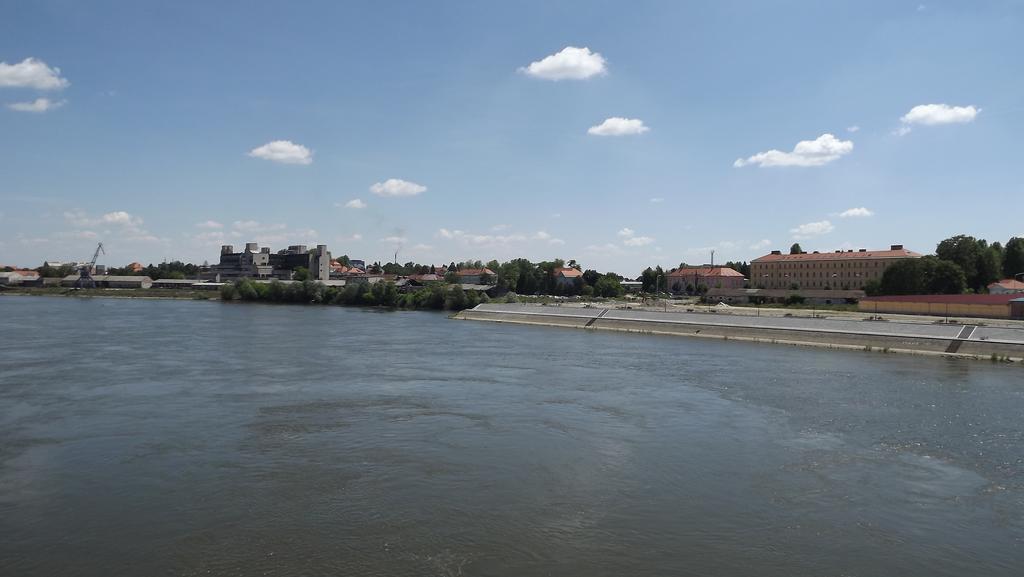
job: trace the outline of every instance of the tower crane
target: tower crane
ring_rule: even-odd
[[[92,276],[99,256],[101,253],[105,255],[105,251],[102,242],[99,242],[90,262],[82,265],[79,269],[79,277],[75,284],[75,288],[96,288],[96,283]]]

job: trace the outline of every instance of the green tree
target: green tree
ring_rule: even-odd
[[[790,250],[790,254],[793,255],[798,254],[802,254],[803,252],[801,245],[799,243],[795,243],[791,246]]]
[[[920,258],[899,260],[885,269],[879,286],[880,294],[889,295],[937,294],[960,294],[967,288],[966,278],[962,269],[953,262],[930,256]]]
[[[977,292],[983,292],[988,285],[1000,279],[1002,275],[1003,261],[1003,250],[998,242],[990,246],[985,246],[985,241],[980,241],[980,245],[981,253],[978,260],[977,267],[977,285],[972,287]]]
[[[979,271],[979,266],[984,251],[987,247],[972,236],[958,235],[941,241],[936,248],[936,256],[940,259],[950,261],[958,265],[963,270],[969,287],[976,290],[987,283],[982,282],[982,276]]]
[[[311,277],[310,273],[308,269],[304,267],[296,267],[293,271],[292,276],[293,280],[300,281],[305,281],[310,279]]]
[[[606,274],[600,279],[594,287],[594,295],[602,297],[617,297],[622,295],[624,291],[619,280],[610,274]]]
[[[658,274],[652,267],[648,267],[642,271],[640,278],[642,285],[642,292],[647,293],[651,293],[657,290],[660,279],[658,278]]]
[[[1005,278],[1014,278],[1018,275],[1024,272],[1024,238],[1020,237],[1012,237],[1006,244],[1003,253],[1003,265],[1002,276]]]
[[[925,264],[925,271],[928,276],[927,291],[932,294],[962,294],[967,288],[965,276],[963,270],[953,262],[934,259],[934,266],[928,271]],[[933,261],[929,257],[928,261]]]
[[[466,292],[458,285],[454,285],[449,287],[445,300],[445,309],[456,311],[465,309],[467,306],[467,301]]]

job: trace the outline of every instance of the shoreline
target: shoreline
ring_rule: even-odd
[[[824,321],[800,319],[805,326],[795,326],[791,319],[761,319],[748,317],[742,322],[733,322],[704,313],[650,313],[642,311],[617,312],[613,309],[579,309],[565,313],[548,311],[526,305],[480,306],[457,313],[452,319],[670,336],[682,336],[746,342],[835,349],[1007,362],[1024,362],[1024,330],[974,325],[954,325],[940,326],[921,324],[888,323],[864,325],[865,321]]]

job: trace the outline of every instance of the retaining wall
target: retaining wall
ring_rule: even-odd
[[[454,315],[456,319],[639,333],[698,337],[842,349],[865,350],[989,359],[993,355],[1019,361],[1024,359],[1024,343],[962,340],[952,347],[957,352],[948,352],[956,339],[920,336],[865,334],[767,327],[731,326],[725,324],[709,323],[650,321],[629,319],[599,318],[599,310],[591,316],[562,316],[554,312],[550,314],[536,313],[524,314],[505,311],[493,311],[470,309]]]

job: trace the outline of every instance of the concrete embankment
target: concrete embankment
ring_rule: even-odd
[[[659,312],[643,310],[546,306],[514,304],[486,304],[456,314],[457,319],[612,331],[699,337],[835,348],[952,356],[989,359],[993,356],[1019,361],[1024,359],[1024,329],[967,324],[963,325],[873,321],[841,319],[734,316],[727,313],[683,312]]]

